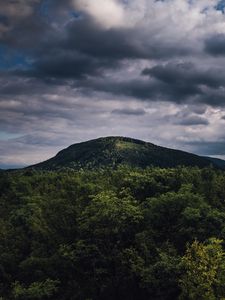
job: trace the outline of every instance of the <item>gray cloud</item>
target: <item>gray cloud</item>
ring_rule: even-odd
[[[217,88],[221,85],[225,84],[224,80],[225,74],[223,70],[214,68],[215,69],[208,69],[202,70],[200,69],[192,63],[185,62],[187,63],[171,63],[164,65],[158,65],[150,69],[144,69],[142,73],[144,75],[148,75],[166,84],[174,85],[175,87],[180,86],[186,85],[191,89],[192,86],[205,85],[213,88]]]
[[[213,36],[206,39],[205,44],[205,51],[210,54],[214,56],[224,56],[225,54],[225,34],[217,34]]]
[[[216,10],[216,3],[207,1],[182,1],[178,0],[164,1],[142,0],[138,1],[92,0],[51,0],[47,1],[33,0],[23,0],[7,1],[0,0],[1,11],[0,16],[0,127],[0,165],[7,165],[33,163],[53,155],[58,150],[74,142],[105,135],[127,135],[164,145],[205,154],[222,154],[224,124],[225,86],[224,56],[225,52],[225,24],[223,12]],[[18,138],[11,138],[16,134]]]
[[[146,33],[139,28],[133,28],[105,29],[98,26],[90,20],[81,19],[81,20],[72,22],[68,28],[68,35],[64,46],[70,49],[73,48],[94,57],[97,57],[113,59],[142,59],[157,58],[155,59],[181,56],[188,54],[188,49],[182,46],[178,47],[176,44],[170,45],[161,40],[157,39],[153,36],[146,36]]]
[[[209,125],[209,121],[206,118],[195,115],[190,115],[192,116],[188,116],[184,117],[179,120],[175,120],[175,124],[186,126],[204,125]]]
[[[6,27],[9,26],[9,22],[10,22],[8,17],[4,15],[1,15],[0,13],[0,24],[1,24]]]
[[[143,109],[135,109],[129,108],[131,109],[125,108],[121,109],[114,109],[112,112],[112,114],[123,115],[127,115],[142,116],[146,114],[146,111]]]

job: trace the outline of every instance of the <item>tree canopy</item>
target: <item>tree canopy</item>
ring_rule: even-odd
[[[209,167],[203,169],[184,167],[166,169],[149,167],[142,169],[125,166],[115,168],[100,168],[96,170],[80,170],[42,171],[28,170],[0,173],[0,300],[22,299],[79,300],[112,300],[137,299],[172,300],[176,299],[189,300],[221,300],[225,298],[225,259],[224,255],[225,225],[225,175],[223,171],[215,170]]]

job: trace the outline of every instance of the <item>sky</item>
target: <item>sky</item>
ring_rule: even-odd
[[[163,146],[225,159],[225,1],[211,0],[50,0],[0,0],[0,168],[8,168],[21,167],[42,161],[53,156],[60,150],[75,143],[104,136],[126,136],[141,139]]]

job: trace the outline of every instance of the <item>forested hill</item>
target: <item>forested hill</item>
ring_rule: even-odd
[[[119,137],[108,137],[74,145],[60,152],[52,159],[27,169],[0,172],[0,300],[163,300],[221,300],[225,298],[225,172],[209,166],[210,160],[192,154],[160,147],[142,141]],[[188,165],[181,167],[169,167],[167,166]]]
[[[179,165],[186,166],[192,166],[205,167],[211,164],[216,167],[220,167],[215,162],[204,157],[182,151],[170,149],[158,146],[151,143],[125,137],[106,137],[104,138],[100,138],[72,145],[66,149],[62,150],[54,157],[44,162],[31,166],[35,169],[54,170],[65,168],[70,168],[74,169],[87,168],[89,169],[103,167],[114,167],[120,165],[128,165],[134,167],[139,167],[144,168],[149,166],[166,167],[175,167]]]

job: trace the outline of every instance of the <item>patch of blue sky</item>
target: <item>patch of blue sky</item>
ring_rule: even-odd
[[[60,24],[60,19],[56,19],[59,18],[53,14],[51,14],[51,6],[54,1],[55,0],[43,0],[43,1],[40,7],[39,8],[39,15],[45,19],[45,21],[52,23],[51,22],[59,21]],[[78,20],[82,18],[82,14],[81,12],[69,9],[68,8],[67,13],[68,13],[66,18],[69,18],[63,21],[64,25],[62,26],[66,26],[72,20]]]
[[[221,2],[220,0],[216,6],[216,10],[222,11],[223,14],[225,11],[225,0],[221,0]]]
[[[11,69],[16,68],[28,69],[30,67],[30,63],[28,58],[26,54],[21,52],[21,51],[12,50],[12,49],[0,43],[0,70],[7,70]]]
[[[0,169],[5,170],[12,169],[16,169],[26,167],[26,165],[22,164],[24,165],[20,164],[9,164],[0,162]]]
[[[0,131],[0,141],[8,141],[8,140],[22,137],[23,135],[15,133],[10,133],[2,131]]]
[[[75,19],[80,19],[82,16],[82,14],[78,11],[72,11],[68,14]]]
[[[49,12],[49,6],[50,0],[46,0],[45,1],[44,0],[40,6],[40,7],[39,11],[42,16],[48,16]]]

